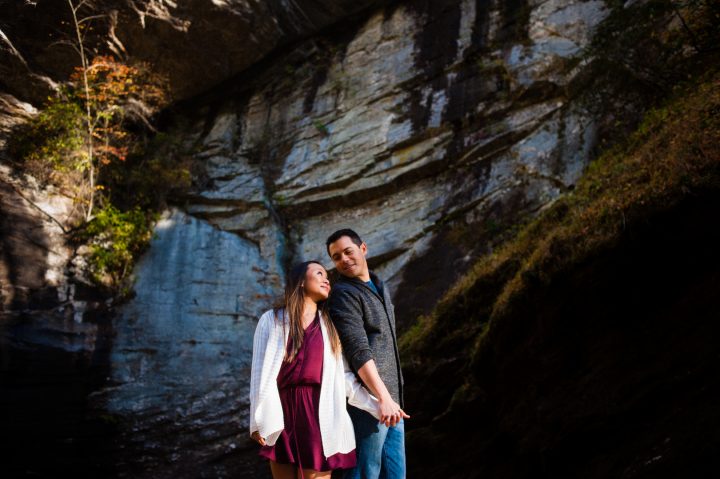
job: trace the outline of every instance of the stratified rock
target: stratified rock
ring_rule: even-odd
[[[401,298],[399,316],[403,324],[434,302],[469,260],[487,250],[487,239],[462,237],[469,225],[476,231],[492,220],[500,231],[526,214],[537,210],[571,187],[589,160],[596,138],[595,120],[579,97],[567,97],[565,88],[582,69],[567,66],[576,63],[594,28],[607,14],[602,2],[553,2],[527,6],[526,34],[517,34],[517,13],[499,8],[479,9],[474,1],[443,4],[413,2],[373,14],[364,22],[343,28],[344,41],[332,43],[335,36],[306,42],[255,77],[233,97],[207,100],[221,102],[220,114],[209,120],[204,154],[213,185],[190,200],[189,211],[226,230],[233,231],[262,245],[263,255],[281,264],[284,251],[277,237],[285,231],[291,257],[327,260],[323,240],[336,229],[352,226],[369,244],[371,262]],[[438,272],[427,271],[420,292],[417,277],[407,280],[404,272],[425,262]],[[409,308],[419,295],[425,299],[420,310]],[[307,51],[310,60],[296,62]]]
[[[28,103],[19,101],[13,96],[6,94],[0,94],[0,153],[5,147],[7,140],[15,128],[22,124],[37,113],[37,109]]]

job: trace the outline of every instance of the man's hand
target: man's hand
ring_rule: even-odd
[[[379,401],[380,422],[389,427],[395,426],[402,418],[410,418],[410,416],[405,413],[395,401],[388,397],[386,400]]]
[[[254,441],[258,442],[261,446],[265,446],[266,444],[265,440],[260,435],[258,431],[254,431],[251,435],[251,437]]]

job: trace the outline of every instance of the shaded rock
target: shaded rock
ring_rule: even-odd
[[[2,214],[0,221],[0,242],[2,259],[0,263],[0,277],[2,281],[2,310],[11,312],[29,309],[51,310],[65,301],[72,287],[66,269],[73,255],[72,249],[67,243],[65,229],[77,215],[71,199],[52,190],[41,190],[30,177],[18,178],[9,167],[0,164],[0,210]]]
[[[720,361],[715,346],[720,337],[717,318],[718,300],[714,292],[720,278],[720,258],[714,248],[720,234],[716,224],[705,220],[718,206],[718,188],[699,191],[675,206],[629,225],[619,241],[546,281],[531,283],[510,314],[505,315],[478,357],[474,358],[474,368],[463,377],[456,374],[468,363],[452,363],[454,349],[425,356],[433,368],[407,368],[406,378],[424,415],[413,416],[419,422],[407,438],[409,475],[431,474],[452,477],[589,477],[670,478],[685,474],[701,475],[717,466],[720,416],[714,406],[720,397]],[[471,378],[474,385],[456,392],[452,402],[448,391]],[[446,396],[419,393],[414,387],[427,392],[427,381]],[[447,317],[446,322],[474,323],[474,319]],[[452,454],[452,464],[429,459]],[[477,311],[484,302],[478,295]]]
[[[376,0],[352,1],[275,1],[267,2],[232,0],[214,1],[197,0],[181,2],[158,0],[141,0],[125,1],[104,0],[90,3],[78,13],[80,18],[101,15],[90,24],[94,27],[86,34],[87,47],[92,51],[113,52],[121,57],[150,62],[156,71],[169,77],[173,96],[178,100],[203,92],[259,61],[273,50],[303,38],[339,21],[380,3]],[[1,5],[5,15],[2,30],[7,41],[0,41],[0,52],[4,87],[11,93],[27,101],[38,102],[47,94],[53,81],[65,81],[73,66],[80,63],[77,54],[66,42],[75,38],[70,10],[66,2],[24,2],[2,1]]]
[[[3,392],[0,401],[3,429],[12,439],[2,449],[7,474],[17,477],[28,475],[54,475],[60,467],[67,473],[109,475],[112,462],[106,459],[106,450],[114,431],[103,410],[95,407],[88,397],[106,381],[110,365],[108,359],[113,334],[111,330],[109,299],[100,292],[88,287],[82,277],[75,276],[71,264],[74,252],[67,242],[65,230],[77,217],[72,200],[52,188],[42,189],[31,178],[21,175],[4,165],[0,165],[0,387]],[[42,454],[44,460],[38,461],[38,453]]]

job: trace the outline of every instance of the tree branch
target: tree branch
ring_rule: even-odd
[[[9,47],[12,52],[22,63],[30,72],[30,69],[27,63],[23,57],[20,53],[14,46],[10,40],[4,32],[0,28],[0,37]]]
[[[91,20],[96,19],[103,18],[107,16],[106,14],[97,14],[99,15],[95,15],[87,17],[86,17],[79,19],[78,23],[81,24]]]

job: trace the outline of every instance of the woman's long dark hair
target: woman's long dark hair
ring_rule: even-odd
[[[324,267],[319,261],[307,261],[297,264],[292,267],[287,277],[284,296],[284,305],[274,309],[276,320],[282,321],[283,328],[289,327],[288,339],[292,341],[292,349],[286,353],[284,360],[288,362],[293,361],[302,345],[304,337],[304,331],[302,325],[302,318],[305,296],[303,285],[309,265],[314,263]],[[327,313],[325,301],[318,303],[318,309],[325,324],[330,342],[331,349],[334,355],[340,355],[341,347],[339,337],[335,328]],[[286,317],[290,321],[284,321]]]

